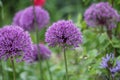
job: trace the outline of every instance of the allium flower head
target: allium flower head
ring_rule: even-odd
[[[99,2],[101,3],[91,5],[85,12],[84,16],[85,18],[86,23],[90,26],[96,27],[97,26],[105,26],[109,29],[111,29],[115,27],[116,27],[116,21],[117,23],[120,19],[120,17],[116,10],[111,7],[112,6],[108,4],[110,3],[104,2]]]
[[[82,44],[82,36],[80,30],[76,27],[72,21],[70,21],[60,20],[60,21],[53,23],[53,25],[49,27],[49,28],[46,33],[45,37],[46,37],[45,41],[48,43],[49,43],[50,46],[54,46],[58,45],[63,46],[64,44],[68,46],[72,46],[77,47],[81,42]]]
[[[28,53],[32,53],[31,52],[33,48],[32,49],[32,44],[31,39],[28,33],[26,32],[21,28],[17,26],[13,26],[12,25],[8,26],[4,26],[1,30],[0,28],[0,59],[4,58],[2,59],[7,59],[11,57],[18,57]]]
[[[51,55],[51,51],[46,46],[42,44],[39,44],[39,45],[34,45],[33,47],[34,47],[33,54],[34,55],[34,61],[36,61],[39,60],[39,55],[41,60],[49,59]],[[39,51],[38,51],[38,48],[39,48]],[[40,55],[38,53],[40,53]],[[38,47],[39,46],[39,47]]]
[[[34,30],[36,26],[34,26],[35,21],[36,21],[38,28],[39,29],[40,29],[45,26],[49,23],[49,15],[47,11],[42,8],[38,6],[35,6],[35,15],[34,14],[33,6],[29,6],[31,7],[26,8],[22,14],[20,20],[20,26],[24,29],[29,31]],[[35,17],[36,15],[36,20],[34,20],[34,15]]]
[[[23,10],[19,11],[18,11],[15,15],[13,19],[13,23],[11,24],[16,25],[20,26],[20,22],[19,22],[22,14],[23,12]]]
[[[44,60],[49,59],[51,55],[51,50],[50,52],[49,47],[48,49],[45,45],[41,44],[38,45],[34,44],[33,47],[32,55],[30,56],[27,55],[25,56],[26,60],[25,58],[26,62],[31,63],[29,62],[34,62],[39,60],[39,56],[40,56],[40,60]],[[38,49],[39,47],[39,51]]]

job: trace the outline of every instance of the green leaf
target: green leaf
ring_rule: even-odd
[[[120,40],[114,37],[113,37],[112,41],[114,49],[115,48],[120,48]]]
[[[99,38],[99,40],[100,44],[106,42],[104,41],[108,40],[108,37],[106,33],[102,33]]]

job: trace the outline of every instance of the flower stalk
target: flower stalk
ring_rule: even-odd
[[[4,78],[3,68],[2,64],[2,60],[0,61],[1,65],[0,66],[1,68],[2,80],[6,80]]]
[[[111,2],[112,4],[112,8],[114,5],[114,0],[112,0]]]
[[[34,25],[36,29],[36,39],[38,52],[38,55],[40,68],[41,80],[44,80],[43,76],[42,63],[41,59],[40,58],[40,53],[39,40],[39,34],[38,27],[36,19],[37,19],[36,16],[35,9],[34,0],[33,1],[33,9],[34,21]]]
[[[1,14],[0,12],[1,16],[1,25],[3,25],[4,16],[3,13],[4,13],[3,10],[3,5],[1,0],[0,1],[2,5],[0,6],[1,10]],[[2,60],[0,60],[1,65],[0,66],[1,68],[2,80],[4,80],[4,75],[3,71],[4,73],[3,69]]]
[[[11,61],[13,70],[13,80],[16,80],[16,74],[14,62],[13,57],[11,57]]]
[[[64,59],[65,63],[66,75],[66,80],[69,80],[68,73],[67,63],[66,50],[65,46],[63,46]]]
[[[52,73],[50,69],[50,65],[48,59],[46,62],[48,70],[50,76],[50,80],[53,80],[52,75]]]

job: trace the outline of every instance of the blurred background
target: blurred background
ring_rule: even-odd
[[[79,14],[81,14],[83,18],[83,14],[87,7],[88,8],[92,3],[96,3],[102,1],[107,1],[111,3],[111,0],[46,0],[46,2],[44,6],[44,7],[49,13],[51,18],[50,18],[51,23],[60,19],[66,19],[71,18],[75,21],[77,21],[77,18]],[[32,5],[31,0],[16,0],[18,1],[14,0],[9,1],[7,0],[0,0],[3,2],[1,3],[0,4],[3,4],[3,8],[4,10],[2,16],[4,16],[4,24],[10,24],[12,21],[13,17],[16,12],[29,6]],[[120,8],[120,1],[118,0],[114,0],[114,9],[115,7],[118,11]],[[0,10],[1,12],[1,8]]]
[[[49,12],[50,18],[50,22],[48,26],[40,32],[40,41],[44,43],[44,35],[46,31],[47,27],[49,27],[52,23],[57,21],[61,19],[72,19],[75,24],[80,28],[84,37],[84,42],[81,46],[74,50],[68,50],[67,53],[68,60],[69,74],[70,80],[105,80],[100,68],[101,57],[105,54],[105,50],[109,45],[110,41],[109,40],[106,36],[107,36],[107,34],[103,32],[100,36],[99,34],[92,32],[96,30],[95,29],[87,28],[87,26],[84,20],[84,16],[83,16],[85,11],[91,4],[96,3],[103,1],[106,1],[110,3],[110,5],[112,0],[46,0],[46,2],[43,8],[44,8]],[[30,0],[0,0],[0,27],[2,27],[4,25],[8,25],[12,23],[13,17],[17,11],[24,9],[27,7],[32,5],[32,1]],[[49,60],[50,66],[51,73],[52,71],[53,80],[65,80],[65,74],[64,59],[62,53],[61,48],[57,47],[55,48],[50,48],[52,51],[52,56]],[[15,67],[16,65],[17,80],[40,80],[39,65],[40,64],[35,63],[31,65],[32,64],[27,64],[23,62],[19,63],[16,63]],[[9,60],[7,61],[2,61],[4,73],[5,77],[5,80],[13,80],[12,74],[12,70],[11,65]],[[46,61],[43,61],[43,65],[44,77],[45,80],[50,80],[46,64]],[[114,7],[119,13],[120,11],[120,0],[114,0]],[[116,46],[116,45],[120,46],[120,41],[116,41],[115,42],[116,38],[113,45]],[[36,42],[34,35],[34,33],[31,33],[31,36],[34,43]],[[2,80],[2,76],[0,74],[0,80]],[[120,52],[118,49],[118,53],[120,54]],[[112,50],[108,51],[111,52]],[[116,47],[119,48],[120,48],[120,47]]]

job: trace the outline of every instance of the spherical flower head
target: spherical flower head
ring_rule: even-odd
[[[44,5],[46,1],[47,0],[34,0],[34,5],[37,6],[44,6]]]
[[[113,60],[114,59],[114,55],[111,53],[112,54],[107,54],[105,58],[104,56],[102,59],[101,66],[103,68],[111,68],[112,67],[110,62],[111,58]]]
[[[35,60],[38,60],[39,59],[38,55],[39,56],[38,52],[39,54],[40,52],[40,59],[42,60],[49,59],[51,55],[51,51],[44,45],[42,44],[38,44],[40,45],[34,45],[33,48],[34,46],[33,54],[35,57],[34,61]],[[38,50],[39,47],[39,52]]]
[[[85,18],[86,23],[90,26],[96,27],[97,26],[106,26],[108,30],[109,28],[109,30],[116,27],[116,21],[117,23],[120,19],[120,16],[115,9],[112,8],[110,4],[109,6],[109,3],[105,2],[99,2],[101,3],[91,5],[85,12],[84,16]]]
[[[82,44],[82,35],[80,31],[74,24],[71,20],[69,21],[70,20],[66,21],[68,20],[64,21],[66,20],[61,20],[59,21],[52,24],[54,25],[50,26],[45,35],[45,41],[51,46],[56,46],[57,45],[62,46],[66,45],[67,46],[71,46],[78,47],[81,42]]]
[[[4,26],[1,30],[0,28],[0,59],[5,59],[5,60],[11,57],[15,57],[17,60],[19,56],[20,57],[24,56],[24,54],[31,53],[31,52],[33,48],[32,49],[32,44],[30,36],[28,33],[29,32],[26,32],[21,28],[19,26],[15,26],[9,25],[8,26]]]
[[[34,10],[33,6],[29,6],[31,7],[26,8],[22,14],[20,19],[20,23],[21,27],[25,30],[31,31],[36,29],[36,27],[37,25],[38,29],[40,29],[46,26],[49,22],[49,15],[47,11],[42,8],[38,6],[35,6],[35,16],[34,14]],[[36,25],[35,27],[34,23],[38,24]],[[36,20],[34,20],[35,18],[34,17],[36,16]]]
[[[49,50],[49,48],[46,47],[45,45],[42,44],[39,44],[39,45],[35,44],[33,45],[33,51],[32,51],[32,55],[30,56],[27,55],[25,56],[26,59],[25,60],[26,62],[28,62],[28,63],[36,62],[36,61],[39,61],[39,58],[40,58],[40,60],[46,60],[46,59],[49,59],[51,57],[51,51]],[[39,49],[39,50],[38,49]],[[40,56],[40,57],[39,57]]]
[[[20,26],[20,22],[19,22],[22,14],[23,12],[23,10],[19,11],[18,11],[15,15],[13,19],[13,23],[11,24],[16,25]]]

